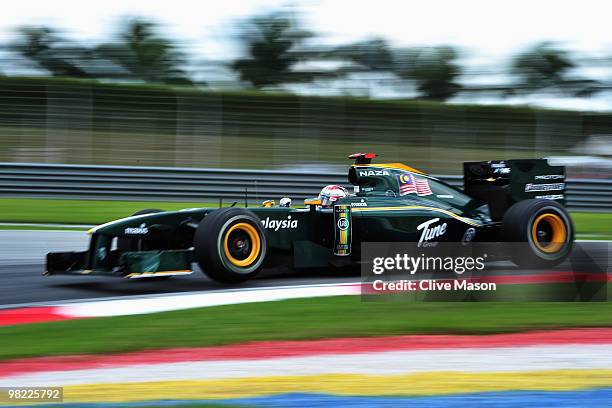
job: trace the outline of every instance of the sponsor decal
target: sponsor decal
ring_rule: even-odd
[[[367,207],[367,203],[362,200],[361,202],[351,202],[351,207]]]
[[[346,256],[350,255],[351,249],[351,228],[350,224],[351,206],[343,204],[334,206],[334,220],[336,225],[334,241],[334,255],[339,256]]]
[[[106,252],[106,248],[104,247],[100,247],[98,250],[98,257],[100,260],[104,260],[105,259],[107,254]]]
[[[528,183],[525,187],[525,192],[539,192],[559,190],[564,190],[565,188],[565,183],[560,183],[540,184],[536,184]]]
[[[557,194],[555,195],[541,195],[535,196],[535,198],[553,200],[560,200],[564,199],[564,195],[562,194]]]
[[[291,214],[286,219],[280,220],[270,219],[268,216],[266,219],[261,221],[265,229],[271,229],[277,231],[280,229],[296,229],[298,226],[298,220],[291,219]]]
[[[129,227],[125,228],[124,233],[124,234],[135,235],[144,235],[148,233],[148,228],[147,228],[145,223],[143,223],[138,227]]]
[[[417,244],[418,247],[427,246],[433,246],[436,244],[431,242],[431,241],[442,236],[446,233],[447,229],[447,223],[437,224],[439,225],[432,225],[440,221],[439,217],[429,220],[422,223],[417,226],[417,231],[422,231],[419,240]]]
[[[338,228],[342,231],[346,230],[349,226],[349,222],[347,218],[339,218],[337,224]]]
[[[494,169],[493,173],[496,174],[509,174],[511,171],[511,169],[506,167],[502,168],[498,168]]]
[[[359,175],[360,177],[371,176],[388,176],[390,175],[388,171],[386,170],[361,170],[359,171]]]
[[[537,175],[533,178],[536,180],[561,180],[565,178],[565,176],[561,174],[552,174],[548,175]]]
[[[501,162],[497,163],[491,163],[491,168],[505,168],[506,166],[505,162]]]
[[[473,240],[476,234],[476,229],[474,228],[468,228],[465,232],[462,238],[462,241],[461,241],[463,244],[467,244]]]

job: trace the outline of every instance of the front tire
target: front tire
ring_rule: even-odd
[[[204,273],[214,280],[224,283],[239,283],[252,278],[259,272],[266,256],[267,250],[267,242],[264,230],[258,217],[250,211],[239,208],[232,207],[212,211],[200,223],[194,235],[194,257]]]
[[[529,199],[514,204],[504,215],[502,223],[502,236],[505,242],[509,242],[512,260],[517,266],[533,268],[546,268],[553,267],[563,262],[570,253],[573,246],[574,236],[574,229],[572,221],[565,208],[555,201],[541,199]]]

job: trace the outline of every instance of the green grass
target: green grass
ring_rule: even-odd
[[[143,201],[118,201],[110,200],[106,201],[86,200],[33,199],[4,198],[0,200],[0,222],[31,223],[87,224],[93,225],[128,216],[139,210],[147,208],[158,208],[164,210],[176,210],[185,208],[218,206],[218,203],[191,202],[165,202]],[[224,205],[231,204],[225,201]]]
[[[86,231],[90,228],[82,227],[78,227],[61,225],[57,226],[48,226],[36,224],[30,225],[0,225],[0,230],[25,230],[48,231]]]
[[[98,224],[127,216],[141,209],[148,208],[158,208],[164,210],[174,210],[195,207],[216,207],[219,203],[186,202],[117,201],[73,200],[39,199],[24,199],[2,198],[0,202],[0,222],[31,223],[87,224]],[[604,213],[572,213],[577,232],[578,238],[587,238],[612,239],[612,214]],[[23,229],[45,229],[37,227],[23,227]],[[0,226],[0,230],[8,228]],[[230,202],[225,202],[226,206]]]
[[[574,222],[578,237],[586,235],[585,238],[598,239],[612,239],[612,214],[606,213],[572,213],[572,218]]]
[[[291,340],[339,337],[390,335],[422,333],[452,333],[481,334],[567,327],[583,327],[612,326],[612,303],[604,302],[581,303],[507,302],[363,302],[357,295],[313,299],[301,299],[185,310],[152,314],[11,326],[0,328],[0,359],[51,355],[119,352],[157,348],[219,345],[261,340]]]

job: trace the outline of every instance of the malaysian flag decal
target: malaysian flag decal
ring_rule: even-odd
[[[432,193],[427,179],[416,179],[415,181],[416,187],[416,191],[419,196],[424,196],[431,195]]]
[[[414,177],[409,173],[402,173],[397,176],[399,185],[399,195],[401,196],[406,195],[412,193],[417,193],[417,187],[415,183]]]

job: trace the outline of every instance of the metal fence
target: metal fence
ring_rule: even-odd
[[[612,135],[612,114],[521,107],[445,104],[424,101],[380,100],[365,98],[305,96],[260,92],[225,92],[135,84],[114,84],[55,78],[15,78],[0,76],[0,162],[70,163],[74,164],[196,167],[200,168],[285,169],[296,164],[313,162],[344,165],[348,154],[373,149],[388,162],[402,162],[439,174],[459,174],[461,162],[512,158],[516,159],[565,155],[574,147],[581,148],[591,135]]]
[[[346,173],[297,172],[256,170],[231,170],[186,168],[41,164],[15,163],[0,163],[0,195],[6,197],[26,197],[129,200],[196,201],[214,201],[222,198],[225,202],[237,200],[253,202],[286,196],[296,200],[316,196],[323,186],[329,184],[347,184]],[[569,179],[567,193],[567,205],[571,210],[612,212],[612,180],[582,179]],[[453,185],[461,186],[463,179],[459,176],[437,176]]]

